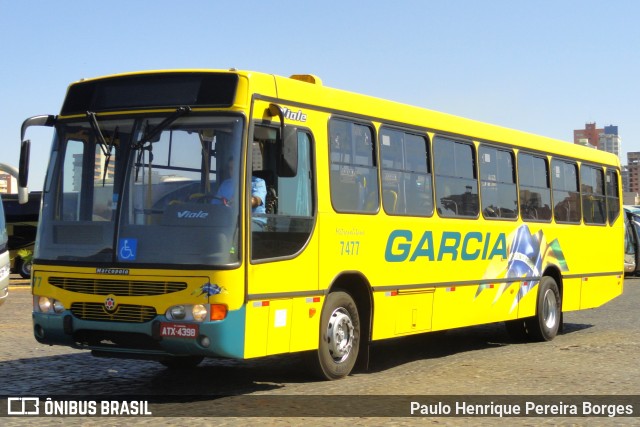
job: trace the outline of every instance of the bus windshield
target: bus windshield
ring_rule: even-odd
[[[52,154],[44,189],[41,233],[38,238],[35,257],[43,261],[68,261],[109,264],[166,264],[168,259],[173,264],[197,266],[225,265],[238,262],[238,236],[239,198],[228,195],[238,195],[241,167],[231,167],[233,158],[239,159],[243,124],[243,119],[237,116],[187,115],[180,111],[168,116],[98,117],[88,112],[86,118],[58,122]],[[226,198],[218,197],[218,187],[225,181]]]

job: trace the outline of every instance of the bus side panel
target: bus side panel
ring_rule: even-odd
[[[405,294],[400,294],[393,292],[375,292],[373,296],[376,314],[374,319],[372,339],[375,340],[416,333],[430,331],[431,329],[434,288],[408,292]]]
[[[414,333],[424,331],[431,330],[433,297],[434,289],[421,293],[402,295],[397,295],[394,299],[397,306],[395,324],[395,335],[401,335]]]
[[[519,296],[514,297],[514,300],[518,300],[517,318],[522,319],[536,315],[537,305],[537,297],[539,289],[539,282],[535,282],[535,286],[531,284],[527,286],[521,282],[512,285],[511,293],[517,296],[519,291]],[[530,291],[526,292],[527,288]]]
[[[436,290],[434,303],[433,330],[440,330],[500,321],[517,318],[518,308],[515,298],[518,291],[516,283],[509,285],[486,285],[441,287]]]
[[[372,340],[376,340],[394,337],[395,323],[386,319],[394,319],[395,315],[395,305],[391,297],[390,297],[384,292],[373,292],[373,300],[374,312],[372,330]]]
[[[290,350],[291,352],[317,349],[319,342],[319,334],[320,320],[324,298],[315,297],[308,297],[304,298],[297,298],[293,300],[293,305],[291,329],[291,339]]]
[[[258,357],[266,355],[267,349],[268,329],[268,325],[270,314],[270,306],[264,305],[258,301],[251,301],[247,303],[246,314],[245,347],[245,357],[248,358]]]
[[[289,352],[290,348],[291,328],[291,320],[292,300],[274,300],[270,302],[270,306],[267,334],[267,355]]]
[[[300,297],[302,298],[256,301],[250,301],[247,305],[247,323],[245,341],[245,357],[250,358],[299,351],[317,349],[319,341],[319,325],[322,307],[322,299],[318,297]]]
[[[584,309],[598,307],[623,293],[623,279],[622,275],[615,276],[590,277],[582,280],[582,288],[580,309]]]
[[[581,278],[564,278],[563,281],[562,304],[562,310],[563,312],[579,310],[580,308],[581,292]]]

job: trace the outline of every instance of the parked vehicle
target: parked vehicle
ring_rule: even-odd
[[[3,304],[8,295],[8,290],[10,274],[10,262],[8,244],[8,237],[6,229],[4,209],[3,208],[2,203],[0,203],[0,305]],[[2,199],[0,195],[0,202]]]
[[[3,204],[6,217],[6,222],[8,237],[8,246],[10,255],[11,267],[11,272],[19,274],[24,278],[30,278],[34,244],[35,243],[41,198],[41,192],[30,192],[27,204],[19,204],[17,194],[5,194],[3,200]]]
[[[640,208],[633,206],[624,206],[625,216],[625,253],[624,270],[626,276],[631,276],[640,275]]]

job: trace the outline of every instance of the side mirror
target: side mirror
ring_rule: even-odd
[[[24,141],[25,137],[26,131],[29,127],[35,126],[39,126],[54,127],[57,117],[52,115],[42,115],[38,116],[31,117],[25,120],[22,125],[21,130],[21,141]]]
[[[298,151],[297,128],[290,126],[286,126],[284,123],[284,112],[282,108],[276,104],[270,104],[268,111],[270,116],[278,116],[280,120],[280,139],[279,143],[280,147],[280,155],[277,166],[277,174],[281,177],[293,177],[297,175],[298,157]]]
[[[20,156],[19,161],[19,170],[18,183],[19,187],[23,188],[27,188],[29,167],[30,153],[30,140],[24,140],[21,144]]]
[[[26,203],[28,198],[28,192],[27,188],[29,167],[30,151],[30,141],[25,139],[25,135],[28,128],[34,126],[41,126],[52,127],[56,124],[57,117],[53,115],[42,115],[29,118],[24,121],[21,128],[21,146],[19,163],[18,182],[19,203]]]

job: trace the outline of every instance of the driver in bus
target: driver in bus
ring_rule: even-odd
[[[252,224],[254,224],[260,229],[264,229],[266,222],[265,214],[266,214],[265,202],[267,193],[266,182],[261,178],[252,175],[251,187]],[[220,185],[212,202],[214,204],[224,204],[226,207],[232,204],[234,197],[234,192],[236,185],[234,171],[234,160],[231,156],[227,163],[227,172],[228,176]]]

